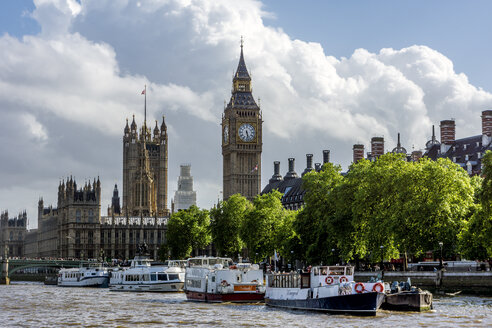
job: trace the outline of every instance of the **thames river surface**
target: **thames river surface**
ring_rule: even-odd
[[[313,312],[281,310],[267,307],[262,304],[212,304],[187,302],[184,293],[131,293],[111,292],[107,289],[65,288],[34,283],[15,283],[9,286],[0,285],[0,327],[56,327],[73,326],[96,327],[280,327],[399,327],[492,327],[492,298],[467,296],[441,297],[435,296],[434,311],[422,313],[409,313],[382,311],[375,317],[360,317],[344,315],[331,315]]]

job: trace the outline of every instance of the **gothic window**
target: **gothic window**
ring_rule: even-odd
[[[91,245],[93,244],[93,231],[88,231],[88,244]],[[93,256],[88,256],[91,257]]]
[[[76,210],[76,222],[79,223],[81,222],[81,212],[80,210]]]
[[[76,231],[75,238],[75,243],[76,245],[80,245],[80,231]]]
[[[14,238],[14,234],[12,230],[10,233],[10,240],[12,241]]]
[[[22,234],[20,231],[18,234],[18,240],[21,241],[22,239]]]
[[[88,212],[88,219],[89,223],[93,223],[94,219],[94,212],[91,208]]]

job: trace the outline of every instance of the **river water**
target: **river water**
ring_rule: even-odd
[[[107,289],[65,288],[34,283],[15,283],[9,286],[0,285],[0,327],[64,327],[69,326],[100,327],[280,327],[394,327],[406,326],[411,327],[492,327],[492,298],[466,296],[442,297],[434,296],[434,304],[435,310],[423,313],[412,313],[381,311],[376,317],[362,317],[343,315],[331,315],[312,312],[283,310],[267,307],[263,304],[215,304],[187,302],[184,293],[132,293],[112,292]]]

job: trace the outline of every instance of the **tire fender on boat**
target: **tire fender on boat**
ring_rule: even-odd
[[[326,277],[325,281],[327,285],[329,285],[333,284],[334,280],[333,277],[329,276],[327,277]]]
[[[354,285],[354,289],[357,293],[361,293],[365,291],[365,287],[363,283],[359,282],[360,283],[356,283],[355,287]]]
[[[380,282],[377,283],[373,286],[372,291],[377,292],[383,292],[384,290],[384,285]]]

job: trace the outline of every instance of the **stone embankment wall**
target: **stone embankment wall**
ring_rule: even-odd
[[[412,285],[439,293],[449,293],[460,292],[469,294],[492,295],[492,272],[449,272],[445,271],[429,272],[384,272],[383,280],[390,283],[394,281],[405,281],[410,278]],[[366,281],[374,277],[381,276],[381,271],[377,272],[355,272],[355,281]]]

